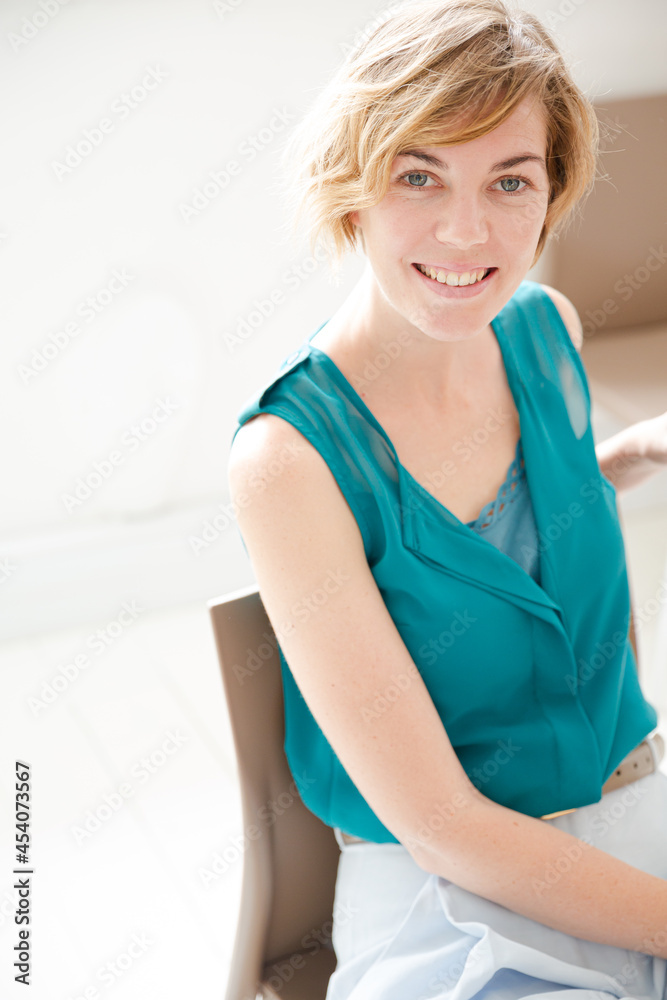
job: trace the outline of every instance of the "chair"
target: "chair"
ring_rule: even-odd
[[[240,910],[225,1000],[256,1000],[257,995],[268,1000],[324,1000],[330,977],[337,965],[331,935],[335,885],[340,849],[332,830],[305,806],[297,790],[284,753],[284,708],[279,655],[274,632],[255,585],[208,601],[236,752],[242,801],[243,833],[248,844],[244,854]]]

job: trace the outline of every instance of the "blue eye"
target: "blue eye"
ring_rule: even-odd
[[[508,187],[503,187],[502,190],[507,194],[521,193],[527,185],[528,187],[531,182],[524,178],[515,176],[513,177],[506,177],[497,182],[502,185],[509,184],[514,186]],[[523,188],[518,187],[519,184],[524,184]]]
[[[430,179],[428,174],[420,172],[412,171],[402,175],[397,179],[402,180],[409,178],[415,177],[423,179],[420,183],[416,184],[410,184],[409,182],[407,186],[416,187],[424,187],[428,179]]]
[[[509,176],[500,179],[496,184],[501,184],[503,193],[511,195],[523,193],[526,188],[534,186],[527,178],[520,176]],[[411,187],[414,189],[421,189],[426,187],[429,180],[433,180],[429,174],[417,171],[409,171],[396,178],[400,182],[405,182],[405,186]],[[417,178],[419,182],[415,183],[410,182],[412,178]]]

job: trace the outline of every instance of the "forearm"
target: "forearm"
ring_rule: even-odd
[[[644,872],[546,822],[501,806],[480,795],[473,797],[469,804],[427,843],[422,839],[422,848],[415,858],[425,870],[436,874],[469,891],[484,897],[538,922],[574,937],[667,958],[667,881]]]
[[[601,472],[610,480],[618,492],[638,486],[665,466],[646,455],[646,432],[649,427],[649,421],[641,421],[630,426],[596,445],[596,455]]]

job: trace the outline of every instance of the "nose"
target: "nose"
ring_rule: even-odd
[[[450,192],[439,209],[436,227],[436,237],[441,243],[465,249],[483,244],[488,240],[489,233],[485,207],[479,196],[473,193],[457,192]]]

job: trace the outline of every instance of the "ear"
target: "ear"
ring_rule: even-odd
[[[358,227],[359,225],[358,211],[354,211],[349,214],[349,218],[352,224]]]

